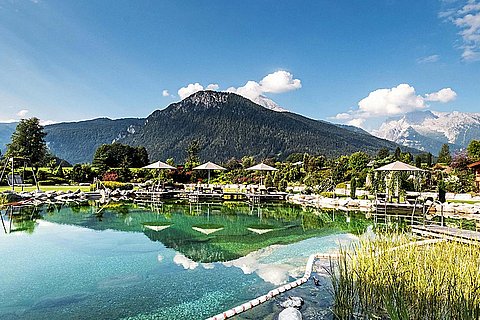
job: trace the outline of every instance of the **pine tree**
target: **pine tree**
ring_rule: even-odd
[[[467,148],[468,155],[471,160],[474,161],[479,161],[480,159],[480,140],[472,140],[469,144]]]
[[[429,152],[427,155],[426,159],[427,167],[430,168],[432,167],[433,159],[433,155]]]
[[[395,151],[395,158],[396,160],[400,160],[401,155],[401,151],[400,147],[397,147]]]
[[[448,144],[443,144],[438,156],[438,161],[436,162],[449,165],[451,162],[452,158],[450,153],[449,146]]]

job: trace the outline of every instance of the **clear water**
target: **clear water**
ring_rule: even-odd
[[[105,209],[99,214],[94,213],[100,208],[90,207],[45,208],[33,214],[33,221],[29,221],[29,215],[15,216],[12,225],[13,232],[6,234],[0,228],[0,319],[203,319],[256,297],[287,281],[300,277],[309,254],[316,252],[327,252],[335,250],[340,242],[349,242],[353,237],[342,232],[346,227],[341,214],[337,218],[338,224],[332,223],[332,214],[321,216],[290,206],[260,208],[217,206],[205,205],[198,207],[175,205],[146,209],[130,206],[119,205]],[[193,230],[192,226],[206,224],[221,225],[223,229],[208,235]],[[263,235],[247,230],[248,226],[259,224],[268,225],[276,229]],[[156,231],[145,228],[144,222],[170,223],[167,229]]]

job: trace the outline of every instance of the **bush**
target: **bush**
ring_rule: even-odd
[[[105,173],[104,172],[102,179],[104,181],[109,181],[113,182],[118,180],[118,174],[114,171],[109,171]]]
[[[116,189],[125,190],[131,190],[133,189],[133,185],[130,183],[125,183],[113,181],[105,181],[101,183],[107,188],[112,190]]]
[[[334,197],[334,193],[332,192],[322,192],[319,194],[323,197],[332,198]]]

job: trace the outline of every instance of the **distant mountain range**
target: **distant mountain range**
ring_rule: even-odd
[[[273,156],[284,159],[291,153],[300,153],[323,154],[329,156],[347,155],[360,150],[373,154],[383,147],[393,150],[399,145],[389,141],[375,137],[364,131],[355,127],[336,125],[323,121],[315,120],[271,106],[261,106],[244,97],[233,93],[209,91],[200,91],[179,102],[170,105],[164,109],[155,111],[145,119],[131,118],[114,120],[103,118],[77,122],[66,122],[45,126],[47,134],[46,140],[49,148],[55,155],[72,163],[91,162],[95,151],[101,144],[117,142],[133,145],[141,145],[146,147],[152,160],[165,160],[172,157],[178,162],[183,162],[186,157],[186,148],[196,138],[201,144],[200,157],[204,160],[225,161],[233,157],[239,158],[245,155],[251,155],[259,160]],[[8,137],[5,141],[9,141],[12,130],[10,126]],[[414,149],[402,148],[414,152]]]
[[[0,150],[2,154],[5,152],[7,143],[10,143],[12,133],[14,132],[17,125],[18,124],[14,122],[12,123],[0,123]]]
[[[466,148],[472,139],[480,139],[480,113],[445,112],[427,111],[418,111],[405,114],[404,116],[387,119],[378,130],[373,130],[371,133],[375,136],[395,142],[401,145],[410,147],[430,152],[436,155],[440,150],[443,144],[448,143],[452,151]]]

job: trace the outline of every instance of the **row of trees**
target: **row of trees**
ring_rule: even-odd
[[[13,134],[5,156],[10,157],[28,157],[36,171],[41,165],[50,167],[51,179],[55,178],[81,182],[90,182],[95,176],[104,180],[127,181],[143,181],[154,177],[153,172],[146,170],[131,170],[131,168],[139,168],[148,164],[149,160],[147,150],[143,147],[134,147],[117,143],[101,145],[95,152],[93,166],[88,164],[80,164],[65,172],[57,159],[49,153],[45,140],[45,133],[37,118],[23,119]],[[348,156],[341,156],[337,158],[328,158],[322,155],[315,155],[296,153],[290,155],[282,162],[272,158],[264,159],[264,162],[278,168],[280,170],[265,175],[265,184],[281,189],[292,184],[303,184],[318,191],[329,191],[341,182],[348,182],[359,187],[366,186],[369,175],[371,175],[373,168],[398,160],[423,168],[432,168],[434,160],[431,153],[418,154],[414,157],[410,152],[403,153],[399,146],[394,152],[382,147],[374,157],[364,152],[356,152]],[[473,140],[465,151],[451,155],[448,144],[443,145],[437,159],[436,169],[441,169],[448,164],[451,171],[447,173],[440,170],[441,176],[429,180],[441,179],[450,191],[467,192],[473,190],[473,174],[466,166],[472,162],[480,160],[480,140]],[[159,178],[176,182],[195,182],[204,177],[204,173],[191,170],[200,163],[200,143],[194,139],[187,148],[187,157],[177,171],[162,172]],[[251,156],[246,156],[240,159],[233,158],[222,164],[229,170],[215,177],[220,183],[243,183],[258,182],[259,175],[244,170],[255,164],[255,159]],[[169,165],[175,165],[174,159],[167,159]]]

